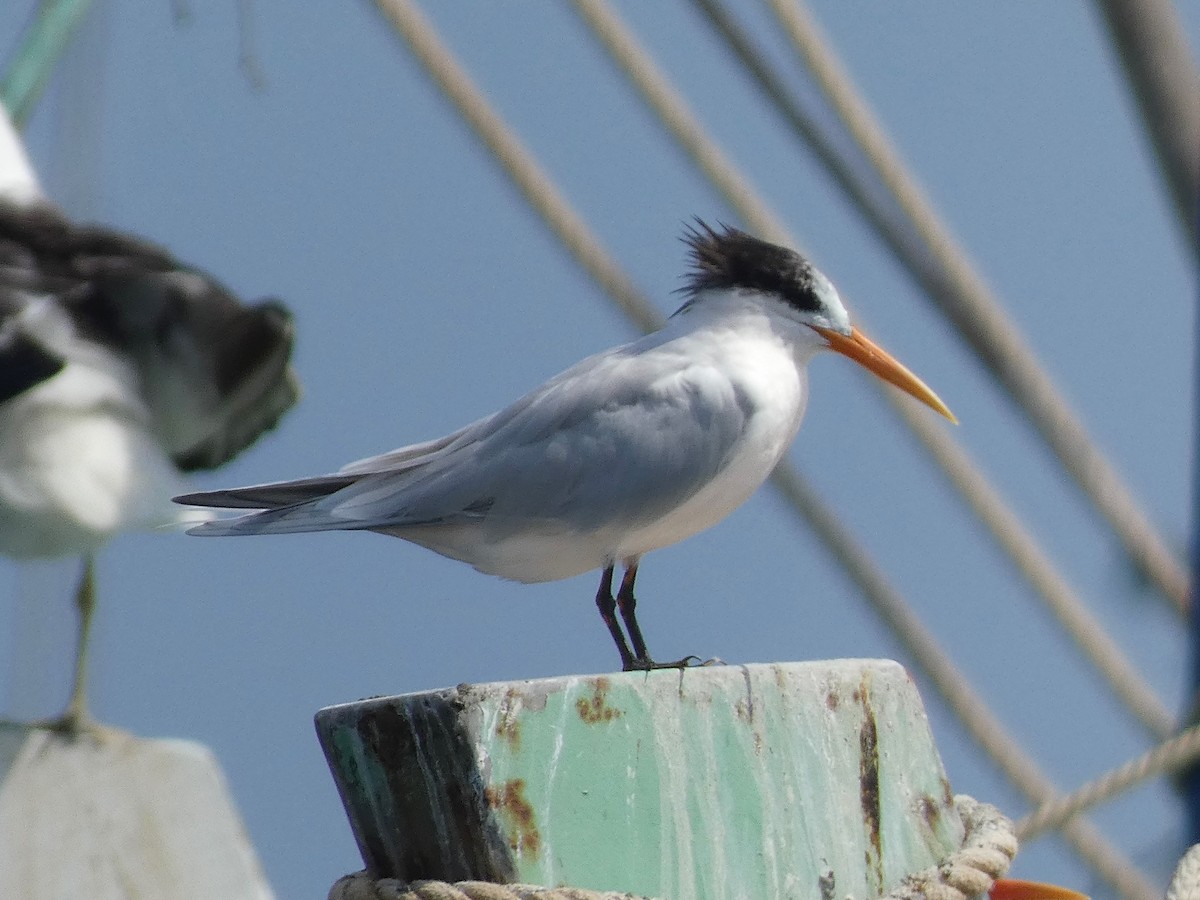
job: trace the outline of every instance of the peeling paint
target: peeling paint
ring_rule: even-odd
[[[737,700],[734,705],[734,712],[737,719],[748,724],[753,723],[753,704],[743,698]]]
[[[755,712],[752,680],[749,669],[745,666],[741,667],[744,681],[746,694],[743,702],[739,701],[737,705],[737,714],[739,718],[745,717],[744,720],[753,725]]]
[[[919,797],[917,801],[917,806],[918,812],[931,831],[936,831],[940,823],[942,809],[937,800],[933,797],[927,794]]]
[[[504,741],[513,753],[521,752],[521,726],[520,714],[522,706],[520,693],[514,688],[509,688],[505,693],[498,710],[498,718],[495,729],[497,737]]]
[[[836,893],[836,879],[834,871],[829,868],[822,870],[818,879],[818,887],[821,900],[834,900]]]
[[[946,808],[954,808],[954,793],[951,784],[943,773],[941,777],[941,783],[943,791],[943,803]]]

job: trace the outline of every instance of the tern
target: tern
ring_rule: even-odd
[[[196,523],[209,516],[171,504],[171,496],[189,487],[183,473],[220,466],[269,431],[298,398],[298,383],[289,363],[294,334],[290,312],[276,300],[246,306],[209,275],[181,263],[166,251],[142,239],[99,226],[81,226],[69,220],[42,195],[12,128],[0,119],[0,157],[26,166],[5,168],[0,213],[0,553],[19,559],[80,555],[85,559],[76,595],[79,623],[71,697],[62,716],[43,725],[73,731],[91,725],[85,701],[86,651],[95,602],[94,553],[119,531]]]
[[[767,478],[797,434],[807,399],[806,366],[818,352],[831,349],[848,357],[953,421],[949,408],[923,382],[854,327],[834,285],[801,254],[731,227],[712,228],[699,219],[684,232],[692,266],[682,290],[686,300],[659,331],[583,360],[505,408],[444,437],[352,463],[333,475],[185,495],[176,501],[197,506],[257,511],[200,525],[188,533],[203,535],[275,534],[335,530],[365,530],[402,538],[490,574],[525,583],[559,580],[597,569],[603,572],[595,600],[626,671],[688,664],[653,662],[636,619],[634,585],[642,556],[713,526],[750,497]],[[625,569],[615,597],[612,590],[616,566]],[[616,617],[618,610],[628,633],[628,643]]]

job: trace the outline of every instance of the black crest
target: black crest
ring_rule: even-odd
[[[761,240],[733,227],[722,225],[716,231],[698,217],[693,225],[687,227],[683,239],[688,246],[692,269],[686,276],[685,292],[693,295],[705,289],[742,289],[777,295],[798,309],[811,312],[819,309],[822,305],[815,292],[813,268],[809,262],[793,250]]]

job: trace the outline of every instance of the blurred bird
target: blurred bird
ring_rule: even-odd
[[[0,200],[0,552],[19,559],[81,554],[85,558],[76,597],[79,625],[72,693],[65,713],[49,725],[70,730],[89,724],[85,696],[86,650],[95,601],[94,552],[118,532],[201,521],[208,516],[171,505],[170,496],[188,487],[182,473],[221,466],[269,430],[298,398],[298,383],[288,364],[293,341],[292,319],[285,306],[273,300],[246,307],[210,276],[184,265],[158,246],[108,228],[75,225],[41,196],[31,169],[16,179],[10,167],[0,179],[5,199]],[[24,161],[11,126],[0,129],[0,162]]]
[[[853,327],[834,286],[800,254],[726,226],[717,231],[699,220],[685,235],[693,266],[683,290],[687,300],[658,332],[583,360],[506,408],[442,438],[353,463],[334,475],[181,496],[181,504],[262,511],[200,525],[189,533],[205,535],[274,534],[342,529],[368,530],[403,538],[488,573],[523,582],[559,580],[598,568],[603,572],[596,602],[626,670],[685,665],[687,660],[660,665],[651,659],[635,616],[634,583],[642,555],[709,528],[746,500],[769,475],[797,433],[807,397],[806,365],[819,351],[830,349],[849,357],[952,420],[950,410],[919,379]],[[617,564],[625,569],[616,597],[611,593]],[[629,636],[628,644],[615,616],[618,609]]]

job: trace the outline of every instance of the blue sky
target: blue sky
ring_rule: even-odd
[[[50,192],[73,212],[154,238],[248,297],[279,295],[296,314],[303,400],[276,432],[200,487],[297,477],[448,431],[500,406],[583,356],[634,336],[631,328],[560,249],[369,4],[252,4],[254,50],[266,84],[258,90],[239,71],[235,4],[191,4],[187,21],[175,22],[170,5],[108,0],[29,127],[29,150]],[[902,152],[1068,397],[1174,545],[1186,546],[1191,478],[1194,272],[1097,15],[1087,3],[988,6],[935,2],[863,6],[817,1],[812,9]],[[611,671],[616,656],[592,605],[595,576],[533,587],[504,583],[402,542],[359,533],[220,540],[156,534],[122,536],[102,555],[90,691],[96,714],[142,735],[192,737],[215,750],[278,895],[317,896],[359,860],[310,724],[318,707],[363,697],[483,681]],[[1179,620],[1131,573],[1116,544],[1021,419],[805,151],[779,124],[688,3],[617,6],[708,126],[884,344],[938,391],[962,421],[956,431],[1172,709],[1183,707],[1186,646]],[[1145,749],[1139,726],[1110,698],[856,367],[832,355],[813,363],[810,409],[791,457],[869,549],[1007,724],[1065,789]],[[737,221],[654,122],[566,4],[428,4],[442,35],[613,253],[665,315],[675,308],[685,257],[679,233],[690,216]],[[768,489],[718,527],[642,561],[639,614],[653,652],[665,658],[691,653],[740,662],[905,655],[832,562]],[[9,705],[58,706],[68,681],[71,567],[25,569],[0,561],[0,617],[19,624],[0,635],[0,660],[14,657],[11,632],[53,643],[57,686],[14,698],[12,667],[0,666]],[[1175,797],[1162,785],[1140,790],[1094,815],[1109,837],[1163,882],[1183,843]],[[918,676],[953,787],[1019,814],[1025,809]],[[1029,845],[1018,860],[1018,874],[1098,889],[1053,838]],[[748,20],[794,75],[787,49],[757,5]],[[0,9],[0,34],[15,34],[29,14],[30,2]],[[1200,42],[1200,6],[1182,4],[1193,48]],[[33,607],[15,597],[41,590],[54,598]]]

